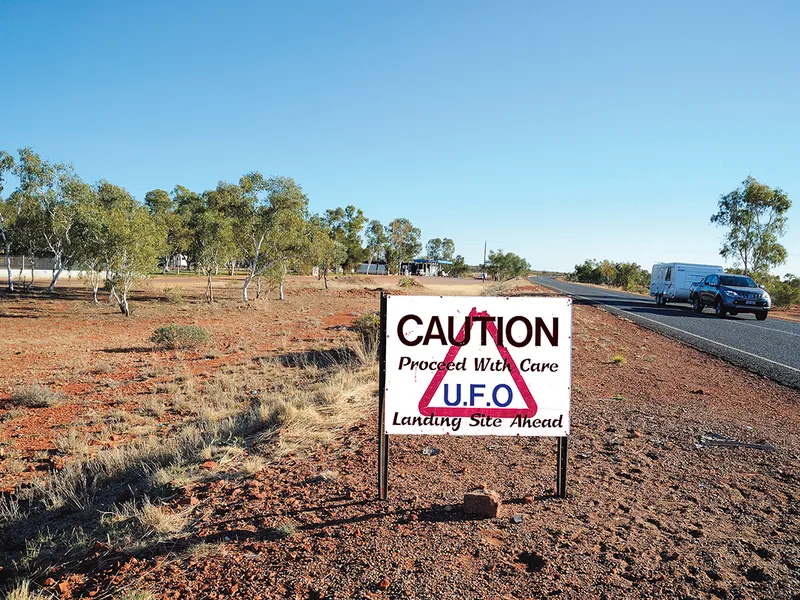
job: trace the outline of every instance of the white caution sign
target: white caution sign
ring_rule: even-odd
[[[386,300],[385,379],[385,434],[565,436],[569,433],[571,370],[571,299],[535,297],[460,297],[388,296]]]

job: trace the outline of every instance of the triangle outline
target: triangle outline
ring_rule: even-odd
[[[507,361],[512,379],[526,404],[527,409],[515,408],[504,408],[500,407],[480,409],[476,407],[449,406],[433,408],[429,406],[448,371],[444,370],[435,373],[418,404],[418,409],[421,415],[446,417],[450,416],[467,417],[479,413],[490,417],[511,418],[519,416],[532,417],[538,412],[538,406],[520,372],[514,360],[505,346],[499,346],[497,339],[497,329],[494,321],[488,321],[486,327],[501,357]],[[473,307],[469,314],[470,331],[475,323],[472,317],[491,317],[486,310],[478,312],[477,307]],[[443,362],[452,362],[463,346],[452,345],[448,350]],[[456,341],[463,341],[466,331],[466,321],[456,337]]]

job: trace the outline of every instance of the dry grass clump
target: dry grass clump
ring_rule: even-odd
[[[380,315],[376,312],[360,315],[352,324],[351,329],[358,334],[360,343],[355,344],[353,349],[362,363],[370,363],[376,360],[378,350],[380,342]]]
[[[252,476],[259,472],[267,465],[267,461],[263,457],[255,455],[257,456],[250,456],[244,459],[241,464],[240,471],[243,475]]]
[[[194,325],[179,325],[173,324],[156,329],[151,336],[150,341],[160,348],[169,349],[190,348],[205,344],[209,342],[211,338],[209,332],[202,328]]]
[[[620,354],[615,355],[611,357],[611,363],[619,365],[623,365],[627,363],[627,359],[624,355]]]
[[[55,439],[54,443],[57,451],[63,455],[70,456],[81,456],[89,454],[89,444],[87,436],[78,432],[77,430],[73,429],[66,434]]]
[[[10,590],[5,596],[6,600],[49,600],[53,598],[53,596],[40,593],[31,589],[31,582],[27,580],[23,580]]]
[[[11,403],[18,404],[30,408],[38,408],[51,407],[60,404],[65,401],[66,397],[62,392],[56,392],[42,385],[35,384],[22,386],[16,389],[11,396]]]
[[[107,374],[113,371],[113,367],[110,363],[106,362],[99,362],[92,366],[89,370],[90,373],[95,374]]]
[[[139,523],[147,529],[160,535],[171,534],[177,533],[183,531],[188,523],[188,519],[186,513],[175,513],[169,512],[164,506],[153,504],[147,497],[138,512],[137,517]]]

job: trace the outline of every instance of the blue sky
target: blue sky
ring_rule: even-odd
[[[720,194],[733,190],[748,175],[787,191],[797,205],[789,211],[788,262],[775,272],[800,274],[800,36],[800,3],[792,2],[399,2],[119,2],[0,0],[0,50],[3,57],[0,102],[0,148],[12,151],[29,144],[46,159],[72,162],[84,180],[109,179],[142,198],[148,190],[184,185],[199,192],[252,170],[294,177],[309,195],[314,212],[351,203],[385,223],[398,216],[409,217],[427,238],[451,237],[470,263],[481,262],[484,243],[525,256],[535,268],[567,270],[587,258],[635,261],[648,268],[656,261],[719,263],[720,230],[709,223]]]

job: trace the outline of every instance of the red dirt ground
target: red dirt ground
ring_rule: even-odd
[[[390,501],[376,502],[376,415],[366,416],[308,459],[286,456],[244,482],[223,476],[185,488],[170,502],[176,511],[193,506],[191,527],[181,541],[134,555],[98,544],[81,566],[55,570],[45,588],[64,597],[119,597],[124,590],[149,589],[159,598],[618,598],[800,598],[800,493],[800,394],[590,306],[577,305],[574,312],[573,399],[567,500],[554,499],[555,441],[536,438],[392,437],[390,452]],[[0,444],[44,469],[47,462],[32,457],[35,449],[52,448],[53,433],[87,411],[111,410],[113,397],[123,394],[142,404],[183,365],[198,374],[213,374],[221,365],[291,348],[332,345],[348,333],[330,328],[349,323],[357,314],[378,309],[377,293],[348,283],[324,293],[309,280],[294,282],[286,301],[245,308],[231,297],[218,307],[140,302],[128,321],[106,306],[97,308],[65,299],[3,302],[1,319],[3,398],[18,384],[39,380],[76,396],[56,409],[27,409],[24,416],[0,424]],[[146,340],[154,327],[168,322],[195,323],[212,330],[219,358],[185,352],[152,352]],[[484,486],[497,491],[505,501],[497,519],[477,520],[463,514],[459,505],[465,491]],[[774,449],[704,447],[700,437],[711,432]],[[468,283],[433,281],[418,293],[464,292]],[[113,366],[109,374],[87,375],[87,368],[102,361]],[[514,293],[548,293],[528,284]],[[442,450],[433,457],[421,454],[427,444]],[[326,469],[339,474],[325,482],[316,477]],[[21,478],[3,473],[7,487]],[[614,364],[613,355],[625,356],[624,364]],[[165,374],[149,377],[159,367]]]

